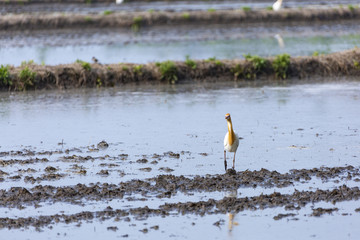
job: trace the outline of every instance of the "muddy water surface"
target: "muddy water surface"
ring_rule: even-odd
[[[230,239],[234,237],[284,239],[296,235],[295,239],[338,239],[342,238],[357,239],[360,233],[357,227],[359,223],[358,201],[360,141],[359,134],[360,123],[359,117],[360,85],[357,81],[338,81],[340,82],[273,86],[245,87],[240,83],[164,86],[127,86],[122,88],[14,93],[0,93],[0,124],[3,128],[0,143],[1,186],[0,233],[10,239],[28,238],[33,239],[95,237],[119,238],[126,237],[130,239],[169,237],[176,239],[202,238],[206,233],[209,238]],[[235,131],[242,137],[237,155],[236,167],[238,175],[224,175],[222,140],[227,129],[224,115],[227,111],[232,114]],[[264,201],[261,205],[262,193],[272,199],[271,203]],[[255,206],[249,205],[246,198],[254,197]],[[245,208],[232,208],[242,201]],[[5,218],[11,218],[20,223],[9,223]],[[20,218],[34,217],[23,223]],[[341,229],[336,228],[340,222],[345,226]],[[51,222],[47,222],[46,216],[50,216]],[[108,144],[100,143],[104,139]],[[315,169],[311,171],[299,169]]]

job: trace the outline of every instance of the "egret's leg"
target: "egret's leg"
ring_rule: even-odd
[[[224,160],[225,172],[227,170],[227,166],[226,155],[226,150],[224,150]]]
[[[235,169],[235,156],[236,152],[234,152],[233,166],[233,169]]]

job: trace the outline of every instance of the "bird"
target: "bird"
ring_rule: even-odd
[[[116,4],[122,4],[124,0],[116,0]]]
[[[278,11],[282,8],[281,7],[283,0],[277,0],[273,5],[272,7],[274,11]]]
[[[95,63],[98,63],[98,59],[94,57],[92,57],[92,61]]]
[[[234,132],[230,114],[228,112],[225,116],[226,122],[227,120],[228,131],[225,136],[224,141],[224,158],[225,172],[227,169],[226,152],[234,152],[233,165],[233,167],[231,168],[235,169],[235,157],[236,153],[239,143],[239,139],[238,135]]]

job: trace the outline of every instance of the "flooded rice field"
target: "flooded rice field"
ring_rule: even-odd
[[[244,7],[259,8],[265,8],[273,5],[274,0],[252,0],[238,1],[232,0],[218,1],[214,0],[208,1],[141,1],[134,1],[116,5],[114,0],[113,3],[102,3],[100,1],[90,4],[49,3],[38,1],[40,3],[24,4],[4,4],[0,6],[0,14],[15,13],[21,13],[28,12],[32,13],[39,12],[64,12],[89,13],[97,13],[107,11],[146,11],[150,10],[159,11],[192,11],[213,9],[218,10],[240,9]],[[330,0],[326,1],[318,0],[311,1],[307,0],[290,0],[283,3],[284,8],[300,8],[298,7],[307,8],[327,8],[342,5],[346,6],[350,4],[357,5],[360,3],[356,0]]]
[[[274,1],[171,1],[129,2],[118,5],[111,3],[73,4],[40,2],[36,4],[3,3],[0,7],[0,17],[15,16],[14,21],[0,30],[0,86],[10,92],[0,92],[0,235],[7,239],[164,239],[335,239],[359,239],[360,235],[360,164],[360,82],[356,74],[359,68],[358,50],[351,50],[352,61],[340,54],[322,55],[356,48],[360,43],[358,16],[358,1],[348,0],[318,1],[285,1],[283,7],[297,9],[292,21],[278,22],[289,12],[283,11],[281,17],[274,12],[270,22],[261,22]],[[138,11],[144,16],[155,11],[179,12],[186,11],[175,25],[165,23],[141,25],[141,15],[133,15],[128,24],[101,28],[90,25],[56,25],[65,15],[53,20],[55,25],[36,25],[42,14],[81,13],[76,17],[88,23],[113,13],[111,20],[126,12],[130,14]],[[213,69],[201,69],[212,77],[211,83],[201,79],[179,79],[177,65],[168,60],[183,61],[195,73],[199,63],[204,68],[207,59],[220,68],[225,67],[219,59],[242,59],[246,53],[268,58],[282,53],[271,61],[258,57],[248,58],[245,62],[254,69],[254,76],[246,76],[241,64],[231,70],[231,83],[214,74]],[[122,70],[128,72],[128,63],[160,63],[152,67],[162,81],[167,76],[174,78],[167,84],[163,81],[142,84],[143,65],[130,66],[136,83],[102,85],[104,79],[95,78],[96,84],[91,85],[85,75],[105,68],[111,72],[113,64],[122,63]],[[51,74],[51,84],[61,87],[61,81],[86,82],[77,89],[11,92],[16,81],[33,87],[38,73],[32,71],[41,67],[33,64],[52,65],[72,63],[79,59],[80,75],[58,75],[72,68],[64,64],[57,74],[47,71],[53,66],[43,66],[42,75]],[[240,137],[234,169],[224,170],[224,136],[227,131],[225,113],[231,113],[234,129]],[[242,9],[240,14],[247,15],[250,8],[260,8],[255,22],[219,21],[201,25],[206,13],[229,9]],[[315,56],[303,59],[302,75],[295,79],[286,79],[290,63],[296,61],[296,56]],[[328,8],[339,14],[308,15],[309,8]],[[32,27],[20,31],[24,15],[20,13],[33,13]],[[319,65],[320,71],[332,73],[332,78],[315,78],[310,70]],[[265,61],[274,71],[260,79],[256,78]],[[190,11],[198,11],[200,22],[186,25]],[[227,165],[232,166],[232,154],[228,154]],[[8,64],[17,66],[18,76]],[[121,82],[119,77],[112,75],[112,81]]]
[[[70,30],[65,30],[18,32],[12,32],[0,35],[0,64],[10,64],[18,66],[24,61],[32,60],[37,63],[52,65],[68,63],[73,63],[78,59],[91,62],[92,57],[96,57],[103,64],[126,62],[139,63],[145,63],[170,60],[183,61],[188,55],[193,59],[207,59],[213,57],[220,59],[238,59],[249,53],[265,57],[285,53],[295,56],[310,56],[315,53],[324,54],[347,50],[360,45],[360,25],[355,21],[341,21],[335,23],[315,24],[311,26],[304,24],[289,25],[269,24],[249,24],[245,26],[238,26],[234,25],[226,27],[222,25],[206,26],[194,28],[185,26],[178,28],[162,27],[143,29],[136,33],[130,30],[112,29],[90,29],[79,31],[78,29]]]
[[[154,239],[158,238],[191,239],[207,237],[214,239],[250,238],[339,239],[357,239],[359,235],[359,185],[360,177],[359,158],[360,154],[359,119],[360,83],[351,79],[339,79],[339,81],[307,84],[270,84],[254,87],[249,87],[236,83],[191,84],[150,86],[142,85],[103,89],[81,89],[66,91],[46,91],[15,93],[0,93],[0,124],[3,128],[0,143],[0,196],[0,233],[8,239],[93,238],[98,237],[135,239],[142,238]],[[227,130],[224,115],[231,112],[235,130],[241,138],[236,161],[236,172],[223,170],[223,138]]]

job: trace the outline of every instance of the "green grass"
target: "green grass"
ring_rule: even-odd
[[[134,17],[133,19],[133,23],[131,27],[134,32],[138,32],[140,30],[141,24],[143,20],[141,16],[137,16],[139,17]]]
[[[206,11],[210,12],[214,12],[217,11],[213,8],[210,8]]]
[[[251,7],[244,6],[242,9],[243,11],[247,12],[252,10]]]
[[[34,81],[36,76],[36,73],[31,71],[27,65],[26,67],[21,70],[19,76],[20,81],[23,83],[23,90],[25,90],[29,87],[33,86],[34,85]]]
[[[115,12],[112,11],[110,10],[105,10],[103,13],[103,15],[109,15]]]
[[[188,13],[183,13],[182,16],[184,19],[190,19],[190,14]]]
[[[216,57],[211,57],[207,59],[206,58],[205,62],[215,62],[216,61]]]
[[[354,60],[353,61],[354,66],[356,69],[360,69],[360,63],[358,61]]]
[[[160,63],[156,63],[156,66],[159,67],[159,70],[161,74],[161,79],[163,80],[167,80],[169,83],[174,84],[178,81],[178,70],[174,62],[169,60],[169,61],[162,62]]]
[[[244,56],[246,60],[251,62],[254,68],[255,72],[259,72],[265,67],[266,61],[265,59],[256,55],[252,55],[248,54],[246,55],[244,55]]]
[[[150,13],[154,13],[154,9],[148,9],[147,11]]]
[[[240,78],[243,74],[244,70],[240,64],[237,64],[236,66],[231,69],[231,71],[234,75],[234,79],[236,80]]]
[[[76,63],[79,63],[82,67],[84,70],[89,71],[91,70],[91,66],[90,63],[89,63],[85,61],[79,60],[80,59],[76,60]]]
[[[268,6],[267,8],[266,6],[266,10],[272,11],[273,9],[273,7],[272,6]]]
[[[12,84],[12,82],[10,78],[9,69],[8,65],[4,66],[5,65],[1,65],[0,70],[0,85],[11,86]]]
[[[273,60],[272,66],[275,72],[277,78],[280,78],[284,79],[288,77],[288,71],[290,63],[290,55],[286,54],[276,55],[274,62]]]
[[[133,68],[133,73],[138,75],[142,75],[142,71],[143,65],[138,65]]]
[[[102,86],[102,82],[100,78],[99,77],[96,81],[96,87],[99,88]]]
[[[314,51],[312,55],[313,56],[319,56],[319,52],[318,51]]]
[[[193,69],[196,69],[197,66],[195,61],[191,60],[188,54],[186,57],[185,64],[189,67]]]
[[[30,60],[28,61],[23,61],[21,62],[21,66],[24,66],[22,67],[35,64],[34,60]]]
[[[355,9],[356,8],[352,5],[350,4],[349,3],[348,8],[350,11],[354,11]]]
[[[85,16],[85,18],[84,18],[86,22],[91,22],[93,19],[89,16]]]

